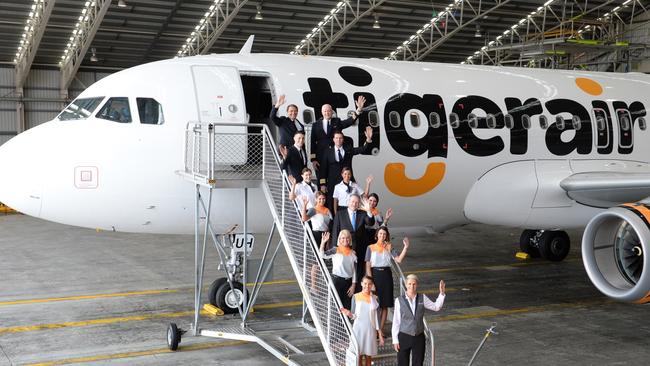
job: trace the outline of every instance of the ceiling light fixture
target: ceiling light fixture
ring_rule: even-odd
[[[475,38],[481,38],[482,36],[481,29],[480,31],[480,26],[478,25],[476,25],[476,31],[474,35]]]
[[[257,7],[257,12],[255,16],[255,20],[263,20],[263,16],[261,10],[261,5],[258,4]]]
[[[373,29],[380,29],[381,27],[380,23],[379,22],[379,18],[377,14],[374,14],[374,18]]]
[[[127,4],[125,0],[118,0],[118,7],[123,7],[121,8],[127,7]]]
[[[97,56],[96,55],[96,48],[93,47],[91,50],[92,54],[90,58],[90,61],[93,62],[98,62],[99,60]]]

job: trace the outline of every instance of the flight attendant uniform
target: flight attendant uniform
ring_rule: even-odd
[[[351,305],[351,299],[347,293],[349,288],[357,282],[356,272],[357,260],[356,252],[349,247],[338,246],[326,251],[322,254],[323,259],[332,259],[332,280],[344,308],[350,309]]]
[[[353,296],[352,301],[353,325],[352,329],[358,342],[359,350],[358,355],[376,356],[378,352],[377,335],[379,327],[377,310],[379,306],[376,296],[372,295],[367,295],[360,292]]]
[[[397,253],[392,249],[392,245],[389,243],[375,244],[368,246],[365,258],[366,262],[370,262],[377,295],[380,308],[386,308],[393,307],[394,302],[393,291],[393,279],[390,265],[391,257],[396,257]]]

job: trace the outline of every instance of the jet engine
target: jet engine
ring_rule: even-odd
[[[588,275],[594,285],[604,294],[618,301],[641,303],[650,302],[650,272],[646,253],[650,247],[650,205],[636,203],[626,204],[611,208],[594,216],[585,228],[582,241],[582,252],[584,265]]]

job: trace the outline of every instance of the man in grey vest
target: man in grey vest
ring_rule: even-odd
[[[439,294],[435,302],[431,301],[426,295],[417,293],[418,277],[414,274],[409,274],[406,279],[406,294],[395,299],[394,314],[392,324],[392,337],[394,349],[398,352],[398,366],[405,366],[410,364],[411,352],[412,354],[412,365],[423,366],[425,348],[425,340],[423,320],[425,309],[438,311],[442,308],[445,297],[445,284],[442,279],[439,284]]]

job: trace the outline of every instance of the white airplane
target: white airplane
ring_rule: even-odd
[[[372,190],[381,195],[380,207],[395,209],[393,225],[441,231],[472,222],[525,228],[520,243],[524,250],[551,260],[562,260],[569,251],[569,238],[562,229],[587,227],[583,242],[584,263],[593,282],[604,294],[622,301],[648,302],[650,275],[646,253],[650,244],[650,205],[616,206],[650,197],[650,136],[645,118],[650,99],[650,76],[636,73],[622,74],[550,70],[270,54],[251,54],[244,49],[240,54],[198,56],[154,62],[117,72],[93,84],[51,121],[23,132],[0,147],[0,201],[26,214],[48,220],[71,225],[128,232],[193,233],[194,187],[174,172],[184,168],[184,132],[188,122],[268,122],[269,110],[280,94],[299,106],[303,123],[318,119],[322,105],[329,102],[341,116],[352,110],[358,95],[367,97],[366,110],[357,124],[343,131],[357,143],[366,125],[374,127],[372,154],[354,157],[354,169],[356,177],[377,176]],[[243,207],[243,190],[216,190],[214,221],[224,230],[239,221]],[[250,232],[267,231],[272,219],[266,210],[251,210]],[[266,204],[259,189],[250,198],[252,207]]]

